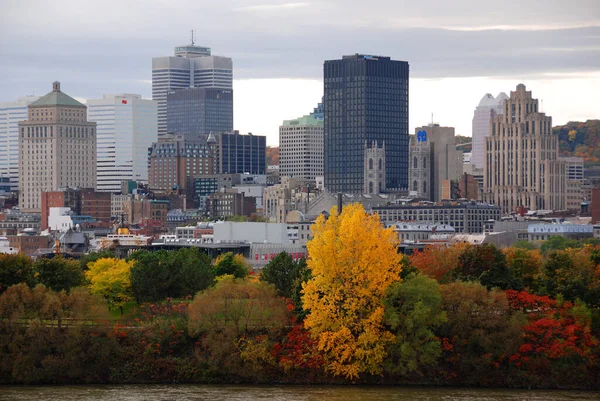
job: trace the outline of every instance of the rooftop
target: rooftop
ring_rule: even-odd
[[[73,98],[60,91],[60,82],[56,81],[53,84],[53,90],[44,96],[29,105],[29,107],[39,107],[58,106],[81,107],[85,108],[86,106]]]

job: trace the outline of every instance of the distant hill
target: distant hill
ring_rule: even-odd
[[[279,165],[279,147],[275,147],[267,146],[266,151],[266,164],[267,166],[272,165]]]
[[[561,156],[566,156],[584,157],[585,167],[596,166],[600,165],[600,120],[588,120],[585,122],[568,122],[566,125],[554,127],[552,132],[559,135],[559,148]]]

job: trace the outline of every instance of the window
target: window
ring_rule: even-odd
[[[372,170],[373,168],[373,159],[369,159],[369,170]]]
[[[418,184],[416,180],[413,183],[413,191],[417,191],[418,189]],[[416,161],[416,158],[415,159]]]
[[[424,157],[423,160],[423,168],[427,168],[427,157]]]
[[[416,169],[418,165],[418,162],[417,157],[414,157],[413,162],[413,168],[415,168]]]
[[[426,180],[424,181],[423,182],[423,192],[426,193],[427,191],[427,184]]]
[[[380,157],[379,162],[379,170],[380,170],[384,169],[382,167],[382,160]]]
[[[373,187],[373,182],[369,182],[369,194],[372,194],[373,193],[374,185]]]

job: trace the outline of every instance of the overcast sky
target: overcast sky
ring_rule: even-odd
[[[555,124],[600,117],[600,0],[505,0],[496,2],[457,0],[375,0],[365,1],[343,0],[237,0],[102,0],[0,0],[0,101],[10,101],[29,94],[41,95],[51,90],[51,81],[60,80],[62,90],[77,98],[97,98],[106,93],[138,93],[151,98],[151,57],[172,55],[174,46],[189,43],[190,29],[196,29],[197,44],[212,47],[213,54],[232,57],[234,65],[234,125],[240,131],[267,135],[269,144],[278,144],[278,127],[282,121],[309,113],[322,97],[322,61],[354,53],[385,55],[410,62],[410,128],[425,124],[433,119],[440,124],[457,127],[457,134],[470,135],[473,110],[485,93],[509,92],[522,82],[543,102],[543,110],[553,117]]]

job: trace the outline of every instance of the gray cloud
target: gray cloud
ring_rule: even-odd
[[[0,7],[0,98],[8,100],[35,90],[45,93],[51,81],[57,79],[68,80],[79,96],[97,97],[104,93],[128,91],[149,95],[150,66],[152,57],[170,55],[174,46],[188,42],[188,27],[196,29],[199,43],[213,48],[213,53],[233,57],[235,78],[321,78],[323,60],[357,52],[386,55],[411,62],[411,76],[429,78],[473,76],[500,76],[537,77],[551,72],[572,73],[599,70],[600,63],[600,6],[596,0],[563,1],[547,0],[542,7],[537,2],[505,1],[498,3],[463,1],[441,2],[432,0],[410,1],[370,1],[351,6],[345,0],[295,1],[244,0],[232,1],[122,1],[112,0],[83,2],[71,0],[53,2],[5,0]]]

